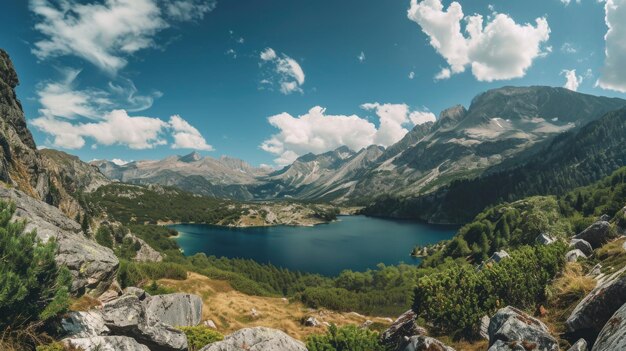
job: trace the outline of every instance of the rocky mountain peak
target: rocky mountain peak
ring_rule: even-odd
[[[188,163],[195,162],[196,162],[202,159],[203,157],[196,151],[195,151],[179,158],[179,161]]]
[[[456,105],[442,111],[436,124],[438,128],[447,128],[451,127],[455,125],[467,115],[467,110],[464,106],[460,105]]]

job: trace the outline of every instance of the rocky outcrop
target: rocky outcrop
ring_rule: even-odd
[[[591,256],[593,253],[593,249],[590,243],[582,239],[572,239],[569,244],[569,247],[573,249],[577,249],[579,250],[587,256]]]
[[[412,337],[408,339],[408,344],[404,350],[405,351],[455,351],[454,349],[444,344],[438,340],[433,338],[421,335],[417,335]]]
[[[586,351],[588,350],[588,346],[586,341],[584,339],[580,339],[570,347],[567,351]]]
[[[626,350],[626,303],[618,309],[608,321],[601,331],[591,351],[603,351]]]
[[[140,262],[160,262],[163,260],[163,256],[159,252],[154,249],[143,240],[139,238],[132,234],[127,234],[126,237],[132,239],[139,246],[139,250],[137,250],[134,260]]]
[[[96,336],[98,337],[82,338],[77,338],[65,339],[63,342],[66,346],[76,348],[85,351],[151,351],[147,346],[140,344],[135,340],[133,338],[120,336]]]
[[[225,337],[223,341],[213,343],[204,347],[199,351],[265,351],[269,350],[276,351],[308,351],[302,342],[294,339],[281,331],[262,327],[242,329]]]
[[[576,262],[581,258],[587,258],[587,257],[582,251],[578,249],[573,249],[575,250],[571,250],[566,253],[565,258],[567,262]]]
[[[381,335],[381,343],[387,350],[403,350],[408,344],[408,339],[413,336],[420,335],[426,335],[427,331],[423,328],[417,325],[415,320],[417,316],[413,310],[408,310],[394,321],[389,328],[384,331]]]
[[[615,237],[615,233],[612,232],[610,223],[606,221],[598,221],[596,222],[574,237],[574,239],[581,239],[586,241],[594,248],[600,247],[608,242]]]
[[[53,238],[57,241],[59,247],[56,257],[57,264],[67,267],[72,275],[72,290],[73,294],[90,293],[96,295],[106,291],[113,281],[119,265],[119,261],[112,251],[85,237],[78,223],[68,218],[57,208],[35,199],[18,190],[5,188],[0,185],[0,199],[11,201],[16,204],[15,220],[27,220],[26,231],[36,230],[38,238],[45,242]]]
[[[125,295],[105,305],[103,309],[103,315],[106,326],[110,329],[112,334],[132,337],[139,342],[149,347],[150,351],[171,351],[186,350],[188,345],[185,334],[181,331],[163,323],[149,314],[144,305],[136,295]]]
[[[96,310],[85,312],[69,312],[61,321],[61,326],[66,335],[72,338],[88,338],[110,334],[110,330],[106,327],[104,319],[101,312]]]
[[[548,245],[553,243],[556,242],[556,239],[546,233],[541,233],[536,239],[537,242],[544,245]]]
[[[550,335],[548,327],[544,323],[513,307],[509,306],[498,311],[491,319],[488,330],[490,347],[489,351],[521,350],[528,349],[539,351],[559,351],[558,341]]]
[[[147,297],[144,302],[146,312],[149,317],[169,325],[177,327],[182,326],[195,326],[201,323],[202,317],[202,299],[196,295],[180,293],[161,295]]]
[[[588,294],[575,308],[565,323],[570,333],[584,337],[588,340],[593,340],[598,334],[618,308],[626,302],[626,267],[608,277]]]

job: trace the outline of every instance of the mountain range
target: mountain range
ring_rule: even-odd
[[[626,100],[588,95],[561,88],[535,86],[531,87],[505,87],[484,92],[473,99],[469,108],[459,105],[443,110],[435,123],[430,122],[416,126],[395,144],[385,148],[373,145],[360,150],[351,150],[345,146],[319,155],[305,154],[290,165],[276,171],[254,167],[241,160],[223,157],[219,159],[203,157],[196,153],[183,156],[174,156],[158,161],[138,161],[119,166],[109,161],[92,161],[110,179],[132,183],[170,185],[195,193],[239,200],[256,200],[293,199],[356,205],[368,205],[380,197],[415,198],[432,193],[461,179],[470,179],[516,168],[546,151],[557,137],[574,133],[608,113],[626,106]]]

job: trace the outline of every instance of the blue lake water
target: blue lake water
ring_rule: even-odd
[[[452,237],[456,231],[457,227],[431,225],[405,221],[397,221],[361,216],[340,216],[336,222],[310,227],[278,226],[274,227],[230,228],[210,225],[190,224],[180,224],[170,226],[181,234],[176,240],[187,256],[202,252],[210,256],[252,259],[260,263],[269,263],[284,268],[333,276],[346,269],[357,271],[363,271],[369,268],[376,268],[377,263],[396,264],[401,262],[415,264],[420,260],[409,256],[414,245],[432,244]]]

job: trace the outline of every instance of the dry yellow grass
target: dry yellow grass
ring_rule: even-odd
[[[325,332],[327,326],[309,327],[303,326],[299,321],[304,317],[313,316],[320,322],[334,323],[339,326],[350,324],[359,325],[369,320],[380,325],[387,325],[391,323],[385,318],[365,316],[354,313],[341,313],[321,309],[315,310],[310,309],[298,302],[291,302],[281,298],[262,297],[246,295],[233,289],[228,282],[213,279],[194,273],[189,273],[188,278],[183,281],[166,279],[158,280],[160,284],[181,292],[187,292],[199,295],[203,300],[203,320],[212,320],[217,325],[217,329],[225,335],[246,327],[264,326],[281,330],[293,337],[304,341],[309,334]],[[252,314],[253,308],[256,312],[256,317]]]
[[[561,332],[565,332],[564,322],[578,303],[583,298],[596,287],[596,280],[585,275],[584,269],[580,263],[575,262],[573,263],[567,263],[562,274],[549,286],[549,296],[547,309],[548,313],[544,319],[554,330]]]

